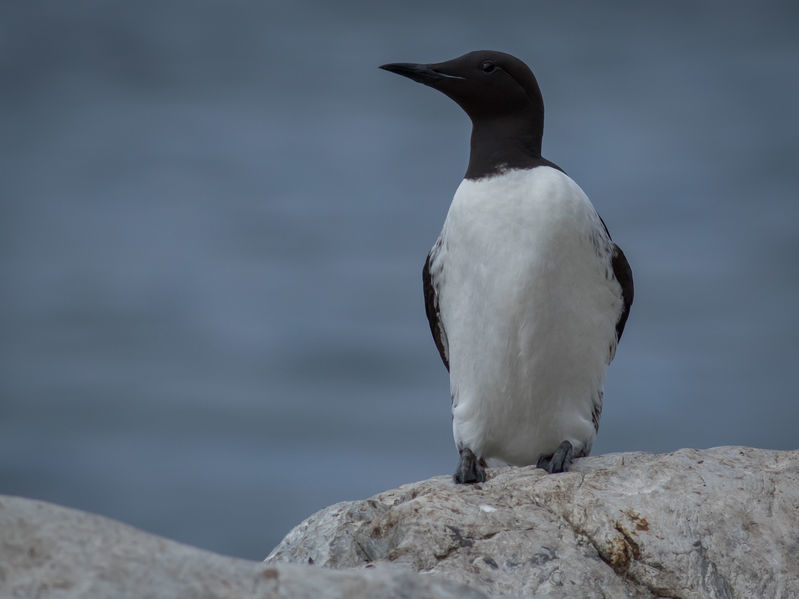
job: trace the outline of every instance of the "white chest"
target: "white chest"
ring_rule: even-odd
[[[620,287],[613,278],[610,264],[611,242],[591,203],[579,187],[563,173],[547,166],[528,170],[520,170],[477,181],[463,181],[453,199],[432,264],[442,323],[447,335],[453,402],[453,425],[457,444],[471,448],[479,455],[515,463],[533,463],[540,454],[555,449],[562,440],[571,440],[576,447],[590,447],[595,434],[591,413],[601,396],[604,373],[615,343],[615,324],[621,311]]]

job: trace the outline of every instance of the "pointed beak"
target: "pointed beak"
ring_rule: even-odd
[[[436,69],[436,65],[419,64],[409,63],[391,63],[380,66],[379,68],[404,76],[423,84],[434,87],[441,81],[456,79],[462,80],[466,78],[460,76],[448,74]]]

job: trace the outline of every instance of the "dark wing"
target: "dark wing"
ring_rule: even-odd
[[[612,266],[615,278],[621,286],[622,290],[623,309],[616,324],[617,342],[621,339],[634,297],[634,288],[632,270],[622,250],[613,242]]]
[[[634,297],[634,288],[632,270],[623,252],[619,246],[614,243],[607,227],[601,215],[597,214],[604,229],[611,241],[612,249],[611,263],[615,277],[621,286],[622,290],[623,309],[616,324],[617,342],[621,339]]]
[[[423,289],[426,314],[435,343],[445,367],[449,370],[447,339],[440,317],[440,310],[436,291],[430,269],[431,257],[438,247],[438,242],[429,255],[428,255],[424,265],[422,276],[423,282]]]

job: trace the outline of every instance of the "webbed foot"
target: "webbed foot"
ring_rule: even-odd
[[[469,448],[459,449],[459,462],[453,477],[456,484],[470,484],[482,482],[486,481],[486,462],[481,457],[479,460]]]
[[[563,441],[551,456],[540,456],[537,463],[537,467],[545,470],[549,473],[559,473],[567,471],[573,460],[574,449],[572,445],[569,441]]]

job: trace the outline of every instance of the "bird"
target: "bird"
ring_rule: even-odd
[[[588,456],[598,432],[606,368],[613,360],[633,303],[634,287],[631,266],[586,194],[560,167],[542,156],[544,101],[534,73],[522,60],[503,52],[482,50],[434,64],[392,63],[378,67],[438,90],[456,102],[471,119],[470,155],[466,172],[454,195],[440,233],[426,259],[422,273],[425,310],[435,345],[449,373],[453,436],[459,457],[453,479],[459,485],[485,482],[487,464],[534,465],[551,473],[566,472],[576,458]]]

